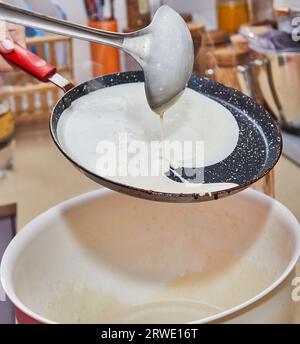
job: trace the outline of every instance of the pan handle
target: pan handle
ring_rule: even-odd
[[[5,59],[19,67],[39,80],[43,82],[48,82],[51,77],[56,73],[56,67],[51,65],[41,58],[28,50],[24,48],[19,45],[15,44],[15,47],[13,51],[8,53],[0,53]]]
[[[8,53],[0,53],[5,59],[19,67],[34,77],[43,82],[51,82],[66,92],[73,88],[74,86],[71,82],[66,79],[61,75],[58,74],[55,66],[53,66],[40,57],[34,54],[25,48],[24,48],[19,45],[15,44],[15,47],[13,51]]]

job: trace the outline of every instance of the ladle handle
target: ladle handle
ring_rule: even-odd
[[[13,6],[0,2],[0,19],[12,23],[30,27],[38,28],[45,31],[57,34],[99,43],[119,48],[123,48],[123,41],[126,34],[117,33],[91,28],[48,16]]]
[[[41,58],[33,53],[17,44],[16,43],[13,51],[8,53],[1,53],[2,56],[7,60],[11,62],[36,78],[43,82],[47,82],[51,76],[53,76],[56,72],[56,67],[51,65]]]

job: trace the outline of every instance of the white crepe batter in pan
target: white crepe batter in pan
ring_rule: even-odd
[[[239,139],[239,127],[231,112],[218,103],[188,88],[180,99],[164,116],[164,125],[163,138],[166,144],[171,144],[175,142],[183,147],[184,142],[189,142],[183,150],[172,150],[172,154],[164,156],[164,150],[159,154],[151,149],[153,143],[161,143],[161,129],[159,116],[151,111],[146,100],[143,83],[131,83],[98,90],[76,100],[61,116],[58,126],[58,138],[63,148],[75,162],[95,174],[115,182],[138,188],[160,192],[173,193],[196,193],[203,194],[228,189],[237,185],[233,184],[194,184],[186,182],[180,183],[170,180],[165,174],[171,167],[201,167],[214,165],[230,156],[235,149]],[[110,163],[115,162],[123,173],[103,174],[100,164],[109,157]],[[158,165],[159,173],[154,176],[150,172],[146,175],[138,175],[136,165],[144,172]],[[121,137],[128,150],[127,157],[118,155]],[[146,154],[140,150],[139,142],[143,144],[147,149],[149,157],[145,158]],[[109,145],[115,147],[115,151],[102,149]],[[202,148],[200,151],[195,149],[197,141]],[[201,153],[201,158],[197,160],[195,155]],[[148,166],[141,166],[144,162]]]

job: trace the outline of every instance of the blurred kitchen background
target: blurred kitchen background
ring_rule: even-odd
[[[291,23],[300,16],[300,0],[164,0],[42,0],[5,0],[4,2],[97,28],[125,32],[135,31],[149,24],[155,10],[162,4],[167,4],[182,14],[191,31],[195,48],[195,74],[209,78],[240,90],[255,99],[270,111],[280,122],[285,132],[284,156],[275,170],[255,187],[288,206],[300,220],[299,196],[300,192],[300,98],[298,94],[300,87],[300,53],[297,30],[297,22]],[[54,86],[40,83],[22,72],[0,75],[0,205],[18,204],[18,229],[45,210],[64,200],[99,187],[85,178],[70,165],[60,154],[52,142],[49,133],[47,121],[52,107],[60,96],[60,91]],[[140,68],[131,58],[112,48],[59,36],[27,28],[27,44],[30,50],[42,56],[51,63],[58,66],[58,71],[77,84],[93,77],[120,71],[135,70]]]
[[[85,7],[84,0],[42,0],[30,0],[26,1],[20,0],[7,0],[2,2],[4,2],[23,7],[30,5],[31,8],[40,12],[54,16],[58,16],[57,5],[59,5],[66,15],[69,20],[78,23],[86,25],[88,21]],[[186,1],[178,0],[171,0],[163,1],[155,0],[145,1],[143,0],[140,2],[149,3],[149,11],[153,12],[161,3],[168,4],[181,13],[190,13],[195,21],[199,21],[205,25],[207,29],[216,29],[217,27],[216,10],[215,12],[216,1],[214,0],[207,1],[203,0],[190,0]],[[83,41],[75,40],[74,43],[74,55],[75,77],[77,82],[83,82],[92,76],[91,63],[91,55],[89,47],[89,43]],[[113,0],[114,6],[115,17],[118,23],[118,30],[123,31],[128,28],[127,15],[127,0]],[[124,68],[124,63],[120,65]]]

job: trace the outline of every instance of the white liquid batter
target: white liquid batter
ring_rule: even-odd
[[[238,124],[232,114],[220,104],[188,88],[178,101],[164,116],[164,134],[165,142],[170,144],[176,142],[183,146],[184,142],[194,143],[199,142],[203,144],[204,158],[197,161],[195,154],[200,152],[192,148],[183,151],[173,150],[172,156],[168,156],[168,160],[162,158],[162,154],[155,154],[150,148],[151,142],[161,142],[161,134],[160,117],[152,112],[147,103],[143,83],[134,83],[106,88],[89,94],[75,101],[70,108],[65,111],[58,124],[58,136],[61,144],[71,158],[86,169],[99,175],[99,160],[105,152],[99,151],[99,147],[104,141],[113,143],[115,147],[119,147],[120,134],[126,135],[129,147],[127,158],[117,158],[118,166],[126,169],[133,164],[132,159],[138,152],[136,142],[143,142],[149,149],[149,159],[145,159],[151,166],[160,165],[160,173],[155,176],[130,175],[131,169],[128,175],[100,175],[110,180],[135,187],[159,192],[176,193],[196,193],[203,194],[227,189],[236,186],[235,184],[192,184],[187,182],[179,183],[173,181],[166,177],[165,173],[169,171],[170,165],[175,168],[184,167],[200,167],[213,165],[227,158],[234,150],[238,142],[239,132]],[[113,160],[115,154],[111,154],[109,159]],[[140,157],[146,154],[140,153]]]

